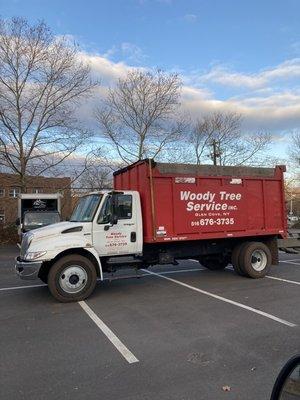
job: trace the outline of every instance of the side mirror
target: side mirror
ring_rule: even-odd
[[[277,378],[274,386],[270,400],[279,400],[300,399],[300,355],[295,357],[294,357],[288,361],[282,369]]]
[[[18,217],[15,222],[16,227],[17,226],[20,226],[20,218]]]
[[[117,215],[112,214],[109,219],[109,224],[105,225],[104,228],[105,231],[109,230],[110,226],[111,228],[112,226],[117,224],[118,220],[118,219]]]

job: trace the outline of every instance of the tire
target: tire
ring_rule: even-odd
[[[264,243],[260,242],[248,242],[243,245],[240,251],[238,262],[241,270],[246,276],[255,279],[264,277],[269,271],[271,267],[272,260],[271,253],[268,247]]]
[[[200,264],[206,268],[213,271],[221,270],[225,269],[228,264],[228,262],[227,260],[223,258],[224,259],[215,258],[215,259],[203,257],[202,256],[199,260]]]
[[[96,286],[97,276],[95,267],[89,259],[83,256],[74,254],[66,256],[58,260],[50,269],[48,276],[48,286],[51,293],[58,301],[66,303],[67,302],[74,302],[83,300],[90,296]]]
[[[231,262],[236,273],[241,276],[245,276],[245,274],[241,268],[239,264],[239,259],[240,253],[243,247],[249,243],[250,242],[244,242],[236,245],[233,249],[231,257]]]

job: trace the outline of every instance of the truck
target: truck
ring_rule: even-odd
[[[20,237],[22,238],[23,234],[34,229],[62,221],[61,220],[61,199],[62,195],[59,193],[23,193],[18,196],[18,217],[15,224],[18,226],[18,232]]]
[[[47,284],[52,295],[60,302],[80,301],[91,295],[98,279],[103,280],[105,274],[124,268],[144,269],[157,264],[176,266],[179,260],[194,259],[210,270],[222,270],[231,263],[236,273],[242,276],[255,279],[264,277],[269,271],[272,264],[278,264],[278,249],[288,247],[286,211],[284,193],[284,177],[285,167],[263,168],[161,163],[150,159],[145,159],[114,172],[114,189],[90,193],[81,197],[69,221],[59,223],[31,231],[24,235],[15,267],[19,276],[24,279],[39,278]],[[300,245],[298,240],[293,246]]]

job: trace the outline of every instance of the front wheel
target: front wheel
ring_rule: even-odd
[[[71,302],[84,300],[92,293],[96,285],[97,280],[97,276],[95,268],[92,262],[88,258],[75,254],[66,256],[58,260],[50,269],[48,276],[48,286],[51,293],[59,302]]]

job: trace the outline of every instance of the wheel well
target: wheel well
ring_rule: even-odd
[[[241,243],[250,242],[261,242],[263,243],[270,249],[272,258],[272,264],[274,265],[278,265],[279,261],[278,247],[277,242],[277,236],[265,236],[267,237],[261,236],[262,237],[256,236],[258,237],[249,237],[241,238],[241,240],[237,240],[235,241],[233,246],[232,247],[232,251],[235,246],[236,246]]]
[[[98,263],[94,255],[92,254],[88,251],[82,248],[73,248],[64,251],[58,254],[53,260],[44,262],[41,267],[38,276],[41,279],[45,282],[47,281],[47,277],[51,267],[55,262],[67,255],[72,254],[77,254],[83,256],[87,258],[92,262],[95,267],[98,278],[100,275],[100,271]]]

